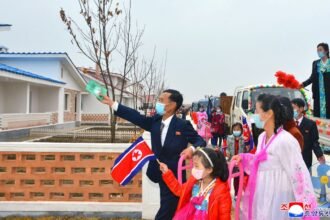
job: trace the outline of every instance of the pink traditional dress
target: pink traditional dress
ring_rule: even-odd
[[[178,212],[173,219],[174,220],[208,220],[208,210],[209,198],[215,185],[216,180],[213,180],[202,192],[201,188],[201,184],[200,183],[196,183],[193,188],[192,195],[192,197],[189,203],[179,211]]]
[[[212,137],[211,133],[211,129],[210,124],[208,121],[208,117],[206,112],[204,111],[202,112],[197,112],[197,120],[198,118],[197,130],[198,134],[205,140],[207,141]]]
[[[295,138],[288,132],[280,128],[277,133],[272,136],[270,140],[266,144],[266,132],[262,133],[259,138],[256,154],[245,153],[241,154],[243,169],[250,175],[248,185],[243,195],[241,217],[242,220],[283,220],[290,219],[287,211],[281,211],[281,205],[293,202],[303,202],[304,204],[311,205],[312,210],[317,208],[317,204],[309,172],[303,160],[299,144]],[[305,217],[302,219],[319,219],[319,217]]]

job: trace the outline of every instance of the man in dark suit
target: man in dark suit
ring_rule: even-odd
[[[158,101],[156,104],[156,115],[152,117],[147,117],[140,114],[136,111],[132,109],[112,101],[109,97],[104,97],[103,103],[107,104],[113,108],[117,116],[129,121],[138,126],[151,133],[151,139],[152,149],[158,159],[165,164],[177,175],[177,167],[180,156],[186,156],[187,158],[191,158],[195,147],[202,147],[207,146],[205,142],[197,133],[193,128],[190,122],[188,121],[177,118],[175,113],[182,106],[183,98],[179,92],[175,90],[165,90],[160,96]],[[155,218],[157,220],[171,220],[173,217],[178,203],[178,199],[169,189],[163,181],[157,161],[150,161],[147,171],[147,175],[151,181],[159,184],[161,201],[160,208]],[[188,147],[188,143],[192,144],[194,146]]]
[[[300,130],[304,138],[304,146],[302,151],[302,155],[308,169],[310,170],[310,169],[312,165],[312,150],[320,163],[325,163],[325,158],[319,144],[319,135],[317,127],[315,122],[305,117],[304,118],[305,101],[301,99],[297,98],[292,100],[292,104],[294,109],[294,116],[296,123]]]

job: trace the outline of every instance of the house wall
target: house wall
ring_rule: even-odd
[[[26,57],[22,58],[8,58],[0,57],[0,62],[7,65],[11,66],[28,71],[32,72],[33,73],[54,79],[62,81],[61,76],[61,64],[58,59],[52,58],[38,58],[34,57],[30,58]]]
[[[4,102],[3,108],[4,108],[2,113],[26,113],[26,108],[27,96],[26,91],[27,93],[27,83],[5,83],[7,84],[3,84],[4,94],[3,92],[4,98]]]
[[[99,114],[105,113],[109,113],[109,107],[98,101],[95,96],[91,95],[82,95],[82,112],[85,113],[101,113]]]
[[[57,112],[58,110],[58,89],[50,87],[44,87],[32,86],[30,87],[31,95],[31,112],[29,113],[40,113],[53,112]]]
[[[57,112],[58,110],[58,90],[57,88],[45,87],[40,87],[39,89],[38,98],[39,102],[38,107],[38,111],[41,112]]]
[[[64,86],[64,88],[79,91],[86,89],[81,87],[77,82],[77,81],[70,73],[68,69],[65,65],[61,65],[60,73],[61,72],[63,71],[63,78],[61,80],[67,83]]]

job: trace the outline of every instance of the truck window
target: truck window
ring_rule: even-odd
[[[249,109],[248,108],[248,104],[249,92],[248,91],[244,91],[243,93],[242,102],[242,108],[245,110]]]
[[[238,107],[239,109],[241,102],[241,96],[242,92],[238,92],[236,99],[236,107]]]
[[[271,94],[277,96],[281,96],[289,98],[291,100],[295,98],[300,98],[304,100],[306,100],[305,99],[302,93],[298,90],[291,89],[279,87],[277,88],[259,88],[252,90],[251,94],[252,108],[255,108],[256,101],[259,95],[262,94]]]

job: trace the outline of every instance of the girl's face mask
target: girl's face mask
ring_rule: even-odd
[[[192,170],[192,174],[195,179],[199,180],[203,179],[204,171],[204,169],[198,169],[194,167]]]
[[[255,114],[253,115],[252,116],[253,120],[257,128],[262,129],[264,128],[265,122],[263,121],[261,121],[260,116],[259,114]]]
[[[257,128],[262,129],[264,129],[266,122],[269,120],[270,116],[269,118],[269,113],[267,112],[263,112],[261,108],[261,103],[257,102],[256,107],[257,110],[255,115],[254,113],[252,116],[252,118]],[[261,113],[262,115],[264,119],[261,119]]]
[[[241,131],[233,131],[233,135],[236,137],[240,137],[242,133]]]
[[[201,158],[197,156],[194,156],[193,159],[194,166],[191,173],[195,179],[200,180],[201,180],[208,176],[212,173],[212,169],[207,168],[207,169],[204,167],[201,161]]]

